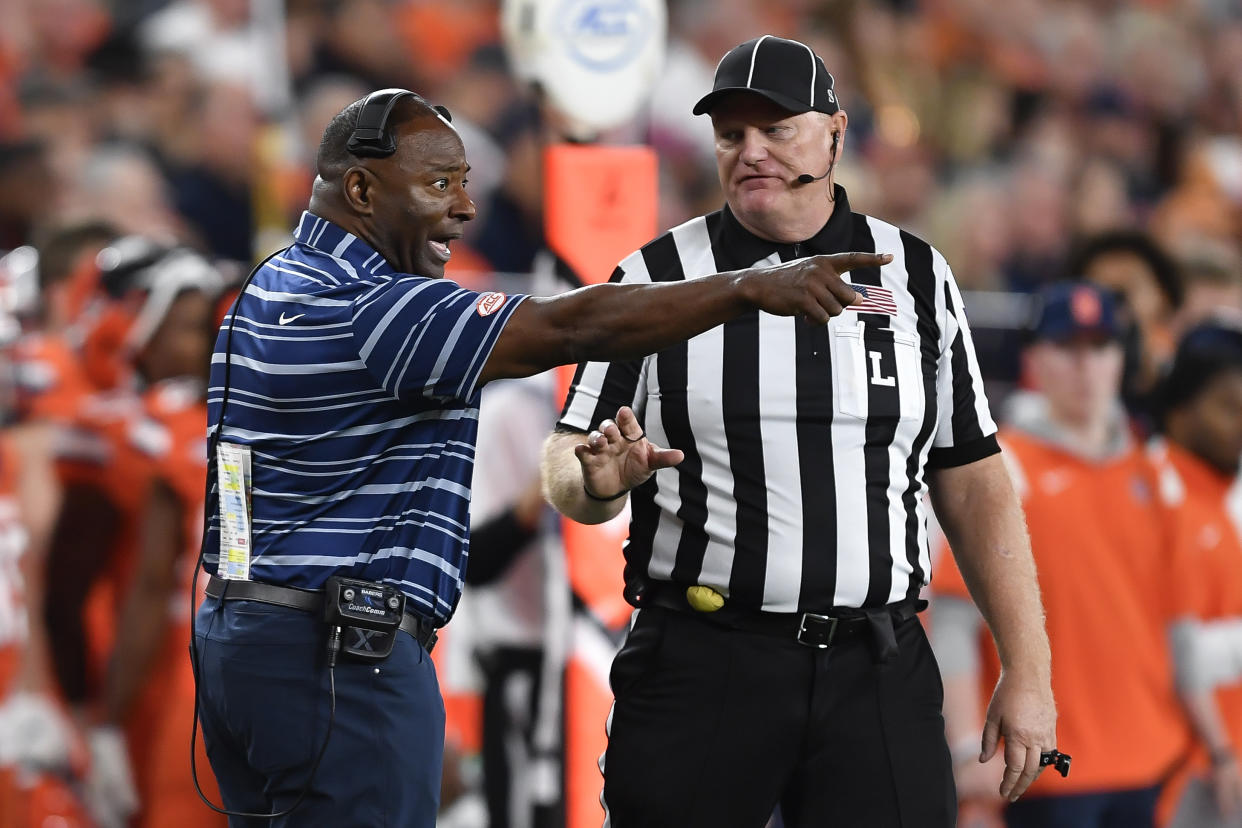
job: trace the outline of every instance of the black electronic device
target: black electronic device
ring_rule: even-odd
[[[394,107],[404,96],[417,97],[412,91],[396,88],[390,88],[369,93],[361,109],[353,132],[347,144],[347,150],[358,157],[386,157],[392,155],[396,149],[395,137],[387,130],[387,122]]]
[[[1068,776],[1072,757],[1055,749],[1041,752],[1040,757],[1040,766],[1042,767],[1051,765],[1064,778]]]
[[[329,644],[329,660],[334,661],[338,650],[351,659],[368,662],[381,661],[390,655],[403,617],[406,596],[393,585],[333,576],[325,582],[324,619],[332,629]]]
[[[347,148],[354,156],[379,158],[391,156],[396,150],[396,136],[388,130],[388,121],[392,111],[398,102],[407,96],[422,100],[420,96],[409,90],[397,88],[389,88],[370,93],[364,102],[358,116],[354,130],[347,144]],[[447,107],[435,105],[434,109],[447,121],[453,120]]]

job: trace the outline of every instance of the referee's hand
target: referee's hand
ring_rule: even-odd
[[[575,453],[581,465],[584,485],[588,491],[597,497],[604,498],[629,490],[643,483],[658,469],[676,465],[685,458],[681,450],[661,448],[647,440],[635,415],[629,407],[620,407],[615,420],[604,420],[596,430],[587,435],[587,441],[576,446]]]
[[[1056,749],[1056,710],[1050,683],[1047,679],[1027,679],[1003,672],[988,707],[983,733],[979,762],[988,762],[997,751],[999,742],[1003,742],[1005,769],[999,790],[1000,795],[1010,802],[1016,801],[1041,772],[1040,752]]]
[[[743,271],[743,278],[748,280],[746,288],[752,303],[761,310],[775,315],[802,316],[812,323],[823,324],[849,306],[861,302],[862,298],[852,286],[841,278],[842,273],[863,268],[877,268],[892,262],[892,254],[848,252],[828,255],[817,255],[775,265]]]

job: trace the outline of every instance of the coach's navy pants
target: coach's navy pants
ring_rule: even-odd
[[[219,601],[208,597],[197,614],[195,635],[199,662],[200,714],[205,747],[227,809],[266,814],[289,807],[309,781],[311,767],[327,733],[330,704],[325,625],[307,612],[249,601]],[[398,632],[392,656],[374,666],[340,659],[335,667],[335,717],[328,746],[305,799],[290,816],[274,820],[231,818],[231,828],[279,828],[321,826],[344,828],[434,828],[438,806],[444,735],[444,710],[433,665],[426,651],[408,634]]]

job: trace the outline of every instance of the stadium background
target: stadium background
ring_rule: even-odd
[[[763,31],[799,37],[825,57],[850,120],[848,148],[838,172],[855,208],[919,233],[944,252],[965,292],[995,408],[1019,381],[1017,351],[1034,289],[1069,274],[1074,252],[1099,233],[1139,233],[1170,255],[1186,285],[1206,286],[1179,308],[1158,291],[1135,295],[1146,360],[1159,365],[1188,320],[1222,304],[1242,311],[1242,13],[1234,0],[887,0],[670,0],[668,56],[652,101],[629,125],[602,136],[604,143],[648,143],[659,155],[659,230],[720,206],[709,122],[689,114],[725,50]],[[238,273],[286,240],[307,198],[319,134],[330,116],[374,87],[408,87],[451,109],[473,166],[470,188],[480,213],[454,251],[449,276],[473,287],[521,288],[544,246],[541,148],[559,136],[536,94],[513,79],[500,44],[498,3],[481,0],[250,0],[8,0],[0,6],[0,252],[36,245],[52,230],[73,222],[102,218],[123,232],[179,239]],[[19,250],[1,265],[5,312],[29,300],[29,255]]]
[[[719,205],[708,121],[689,114],[724,50],[760,31],[797,35],[817,48],[833,72],[850,118],[850,146],[839,173],[858,209],[912,229],[943,250],[964,290],[981,293],[971,303],[977,327],[1007,328],[1022,321],[1023,306],[993,292],[1025,293],[1062,273],[1073,244],[1101,230],[1134,229],[1149,233],[1184,265],[1238,274],[1242,172],[1242,22],[1231,0],[1022,0],[1000,4],[969,0],[821,1],[675,0],[669,4],[668,58],[650,105],[627,127],[602,136],[609,143],[648,143],[660,153],[660,230]],[[448,106],[464,130],[478,215],[451,267],[457,279],[484,285],[497,273],[526,273],[543,242],[540,144],[556,136],[531,93],[513,79],[500,46],[498,3],[487,0],[292,0],[284,4],[246,0],[11,0],[0,14],[0,250],[36,241],[41,229],[85,217],[104,217],[128,232],[175,235],[219,258],[245,264],[282,244],[305,202],[318,135],[331,114],[372,88],[404,85]],[[985,369],[998,382],[1014,380],[1012,347],[986,350]]]

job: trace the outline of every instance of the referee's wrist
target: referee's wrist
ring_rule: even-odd
[[[584,480],[582,488],[585,494],[589,499],[598,502],[613,502],[623,497],[629,493],[630,489],[623,489],[619,492],[610,496],[601,496],[592,492]]]

